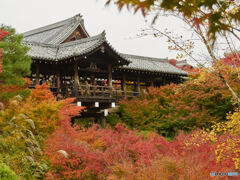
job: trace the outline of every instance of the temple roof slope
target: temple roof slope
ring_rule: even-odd
[[[179,66],[191,66],[191,65],[187,63],[187,60],[183,60],[181,61],[177,61],[176,65]]]
[[[57,46],[41,43],[31,42],[25,41],[24,40],[23,45],[30,47],[30,49],[27,54],[32,58],[34,59],[51,60],[56,60],[57,50]]]
[[[84,26],[84,23],[81,15],[79,14],[75,16],[65,20],[52,24],[39,28],[23,33],[24,37],[24,41],[30,41],[42,43],[53,44],[59,44],[61,43],[75,31],[78,26],[80,26],[87,36],[89,37],[89,35],[86,30]]]
[[[127,60],[110,45],[106,39],[106,34],[104,30],[102,33],[98,35],[69,42],[57,45],[28,41],[23,41],[23,44],[29,47],[30,47],[30,49],[28,53],[29,56],[35,59],[51,60],[56,61],[67,59],[73,57],[79,56],[83,56],[89,54],[94,51],[100,49],[100,47],[104,44],[111,48],[112,51],[121,58],[127,63],[131,62]]]
[[[125,58],[131,62],[128,66],[123,66],[122,69],[129,69],[142,70],[156,72],[168,73],[175,74],[187,75],[187,72],[179,69],[175,67],[169,63],[167,57],[166,59],[154,58],[141,56],[126,54],[122,54]]]

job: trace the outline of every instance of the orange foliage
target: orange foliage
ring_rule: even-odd
[[[51,100],[55,99],[54,95],[52,93],[49,89],[49,86],[45,83],[41,84],[43,85],[36,85],[35,89],[32,89],[31,94],[32,97],[31,98],[37,102],[37,103],[45,100]]]

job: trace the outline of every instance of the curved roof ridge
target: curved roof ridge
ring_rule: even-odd
[[[66,19],[49,25],[48,25],[38,28],[28,31],[23,33],[24,37],[30,36],[31,35],[40,33],[46,31],[57,28],[58,27],[64,26],[68,22],[74,18],[73,17]]]
[[[24,37],[26,37],[30,36],[34,34],[42,33],[42,32],[57,28],[63,26],[67,24],[74,23],[81,23],[83,22],[82,15],[78,14],[72,17],[58,22],[51,24],[38,28],[28,31],[23,33]]]
[[[104,30],[103,32],[99,34],[94,36],[81,39],[69,42],[64,43],[59,45],[60,47],[64,47],[68,46],[75,45],[91,41],[97,40],[101,41],[105,41],[106,40],[106,36],[105,36],[106,34]]]
[[[126,54],[122,53],[120,54],[126,57],[130,57],[141,58],[142,59],[151,61],[164,62],[168,63],[168,58],[158,58],[146,56],[142,56],[138,55]]]

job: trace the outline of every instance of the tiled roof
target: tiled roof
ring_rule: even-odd
[[[187,65],[191,66],[192,65],[188,64],[186,60],[181,60],[183,61],[177,61],[176,65],[181,67],[182,66],[187,66]]]
[[[74,32],[75,29],[79,26],[83,27],[82,28],[88,36],[89,36],[87,32],[84,27],[82,16],[79,14],[73,17],[56,23],[39,28],[23,33],[24,37],[24,41],[30,41],[42,43],[53,44],[59,44],[65,40],[70,34]]]
[[[129,61],[127,60],[110,45],[106,40],[105,31],[104,32],[96,36],[85,38],[78,40],[57,45],[53,44],[49,44],[36,42],[23,41],[23,44],[29,47],[30,47],[30,49],[28,53],[29,56],[35,59],[37,59],[52,60],[57,61],[77,56],[85,55],[92,52],[94,50],[98,49],[104,43],[108,45],[112,50],[115,54],[116,54],[127,63],[129,63]]]
[[[119,69],[132,69],[146,71],[168,73],[183,75],[187,75],[187,72],[179,69],[170,64],[167,59],[162,59],[146,57],[133,55],[123,54],[118,53],[110,44],[106,39],[105,31],[97,36],[89,37],[86,31],[84,25],[83,21],[82,16],[79,14],[73,17],[53,24],[29,31],[23,34],[24,38],[23,44],[31,48],[27,54],[34,59],[45,60],[58,61],[78,56],[84,56],[99,49],[103,45],[109,47],[114,54],[123,62],[130,65],[125,65]],[[61,43],[74,32],[78,26],[81,26],[88,36],[88,37],[82,39],[64,43]]]
[[[33,42],[23,41],[23,45],[30,47],[30,49],[27,54],[32,58],[34,59],[51,60],[56,60],[57,50],[57,46],[53,45],[46,44],[42,43]]]
[[[100,47],[105,41],[105,32],[102,33],[96,36],[91,37],[78,40],[66,43],[60,45],[59,48],[57,55],[57,59],[59,60],[68,58],[76,56],[84,55]]]
[[[156,72],[169,73],[174,74],[187,75],[187,72],[186,72],[175,67],[168,62],[168,59],[164,59],[147,57],[132,55],[126,54],[122,54],[125,58],[131,62],[128,66],[123,66],[122,69],[131,69],[149,71]]]

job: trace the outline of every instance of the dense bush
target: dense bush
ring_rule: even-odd
[[[45,84],[40,86],[36,86],[36,89],[32,89],[30,95],[26,99],[22,99],[20,96],[10,99],[7,108],[6,108],[0,112],[0,160],[10,167],[20,176],[31,179],[43,177],[48,168],[48,163],[43,159],[42,152],[44,145],[44,141],[47,136],[54,132],[56,128],[60,125],[60,119],[67,117],[64,113],[66,111],[72,112],[71,109],[76,109],[75,115],[79,115],[81,108],[73,104],[74,99],[68,99],[61,101],[56,101],[54,96]]]
[[[121,102],[120,110],[121,116],[121,121],[125,123],[129,126],[141,130],[155,130],[159,133],[165,136],[172,137],[175,135],[178,130],[191,131],[197,128],[209,128],[213,123],[223,121],[225,120],[226,114],[234,109],[231,94],[221,80],[212,74],[205,71],[207,70],[202,70],[198,73],[193,74],[191,78],[184,83],[179,85],[173,84],[163,86],[159,88],[149,88],[149,94],[142,95],[139,99],[129,100],[131,101],[125,100]],[[236,92],[240,91],[239,80],[237,76],[237,72],[232,70],[230,67],[224,67],[223,72],[229,82]],[[119,117],[114,118],[119,120]]]
[[[130,130],[118,124],[114,129],[103,129],[98,126],[94,126],[88,129],[82,129],[70,126],[68,121],[63,121],[61,126],[48,140],[45,152],[52,165],[51,171],[47,172],[47,179],[115,179],[157,179],[161,176],[161,179],[208,179],[210,171],[221,172],[226,172],[235,171],[234,163],[228,160],[217,162],[215,152],[218,142],[206,141],[201,140],[199,137],[197,140],[195,134],[201,133],[198,131],[191,135],[180,134],[174,141],[169,142],[159,135],[154,133],[150,133],[144,138],[135,131]]]
[[[0,179],[3,180],[16,180],[17,178],[17,174],[16,176],[15,172],[12,171],[9,167],[5,165],[0,163]]]

